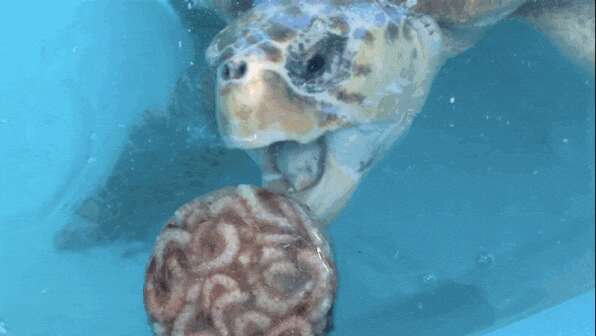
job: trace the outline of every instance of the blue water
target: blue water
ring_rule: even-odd
[[[594,308],[595,292],[591,292],[581,295],[572,300],[538,314],[537,315],[494,332],[487,334],[487,336],[529,335],[555,335],[559,336],[576,335],[589,335],[593,334],[595,329],[594,322],[595,309]]]
[[[403,335],[469,335],[487,332],[493,335],[594,335],[594,78],[564,59],[544,37],[518,21],[500,23],[478,46],[449,62],[438,76],[425,108],[407,136],[369,176],[329,231],[340,273],[340,284],[332,336]],[[0,336],[150,335],[142,303],[143,271],[150,251],[144,244],[123,242],[77,252],[58,252],[52,239],[70,218],[69,206],[107,178],[130,129],[145,109],[164,109],[177,78],[192,61],[192,42],[171,11],[160,1],[64,0],[57,2],[3,2],[0,12]],[[557,320],[557,327],[544,329],[544,324]],[[162,219],[146,218],[150,226]]]

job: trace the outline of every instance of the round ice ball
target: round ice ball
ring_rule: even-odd
[[[251,186],[239,186],[218,191],[197,199],[181,207],[161,232],[146,272],[144,295],[145,306],[155,334],[167,336],[287,336],[312,336],[325,335],[336,286],[336,275],[326,238],[317,230],[317,223],[304,208],[287,197]]]

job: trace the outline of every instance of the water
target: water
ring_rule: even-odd
[[[477,47],[450,61],[440,72],[424,110],[405,139],[371,173],[329,231],[341,275],[333,335],[471,335],[489,331],[497,335],[557,335],[556,331],[539,329],[543,321],[569,315],[569,311],[587,311],[582,320],[563,319],[556,330],[582,335],[594,335],[593,310],[594,268],[594,79],[564,59],[546,39],[520,22],[511,21],[498,25]],[[196,62],[188,35],[168,8],[156,1],[70,1],[3,4],[0,14],[0,220],[0,335],[150,335],[142,302],[142,278],[152,241],[164,218],[147,211],[124,216],[122,227],[102,231],[103,237],[76,243],[67,242],[68,250],[57,250],[55,236],[70,223],[74,204],[110,179],[111,168],[119,162],[119,152],[146,109],[166,110],[177,79],[192,62]],[[156,213],[170,213],[184,199],[222,185],[257,181],[257,168],[240,152],[222,153],[218,168],[199,167],[207,176]],[[189,130],[193,144],[215,142],[207,126]],[[143,162],[139,170],[150,168]]]

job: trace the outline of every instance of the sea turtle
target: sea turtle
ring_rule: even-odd
[[[272,188],[292,195],[311,207],[326,223],[343,207],[367,170],[406,131],[423,104],[434,75],[446,59],[471,47],[486,29],[505,17],[517,16],[528,21],[552,39],[568,56],[594,75],[594,2],[586,0],[464,0],[374,1],[370,0],[274,1],[254,3],[249,0],[169,0],[194,39],[197,58],[180,79],[167,111],[151,111],[133,128],[109,177],[89,195],[75,202],[73,220],[57,234],[56,241],[59,248],[78,249],[117,240],[148,241],[159,229],[144,224],[148,208],[155,217],[164,217],[182,203],[196,195],[233,183],[255,183],[250,167],[238,152],[224,150],[222,145],[197,130],[208,129],[208,133],[216,133],[215,115],[219,116],[221,133],[229,145],[246,150],[259,162],[265,182]],[[204,65],[205,44],[222,28],[208,52],[209,59],[216,67],[208,70]],[[266,76],[268,88],[245,84],[256,76]],[[213,70],[218,66],[219,92],[214,94]],[[271,130],[277,121],[298,129]],[[233,170],[236,181],[220,178]],[[163,164],[151,164],[157,154]],[[244,61],[243,79],[231,78],[242,73]],[[248,116],[249,122],[238,122]]]
[[[502,19],[515,15],[525,18],[546,34],[572,58],[594,73],[594,1],[458,0],[344,0],[261,1],[261,2],[215,0],[192,4],[211,6],[230,22],[215,38],[205,54],[208,62],[217,69],[216,112],[220,133],[229,147],[246,150],[259,164],[263,173],[264,184],[274,190],[289,194],[308,206],[325,222],[329,222],[343,207],[363,176],[391,145],[408,130],[424,103],[435,75],[447,58],[454,56],[473,45],[486,29]]]

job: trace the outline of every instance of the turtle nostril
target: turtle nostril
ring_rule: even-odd
[[[248,64],[244,61],[236,62],[230,61],[222,66],[221,71],[221,78],[226,81],[231,80],[236,80],[240,79],[246,75],[248,68]]]
[[[241,61],[238,67],[237,72],[237,79],[243,78],[247,71],[247,66],[246,62],[242,61]]]
[[[228,64],[224,64],[221,71],[221,78],[224,80],[230,80],[231,74],[230,66]]]

